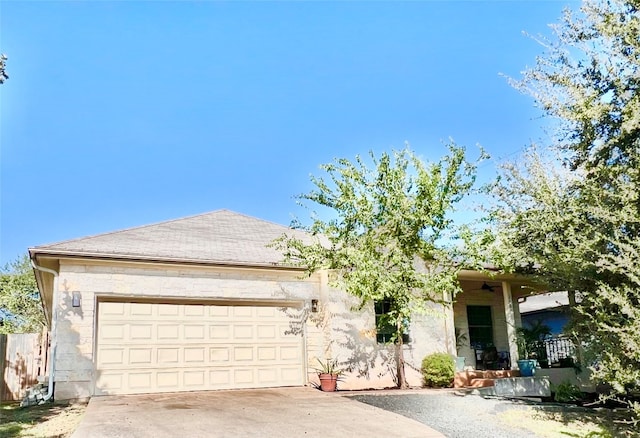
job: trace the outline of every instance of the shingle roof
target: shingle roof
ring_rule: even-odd
[[[309,235],[287,227],[227,210],[218,210],[199,215],[113,232],[30,248],[31,254],[70,255],[139,260],[177,261],[265,266],[282,265],[282,255],[278,250],[265,246],[285,233],[307,239]]]

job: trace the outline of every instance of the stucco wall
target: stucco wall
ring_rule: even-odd
[[[71,260],[60,261],[57,335],[56,388],[55,397],[59,400],[82,398],[93,396],[96,308],[99,297],[161,297],[166,298],[283,300],[303,303],[302,309],[292,309],[292,318],[303,318],[306,338],[307,373],[310,382],[316,382],[317,358],[337,358],[343,367],[349,369],[339,384],[340,389],[381,388],[395,385],[392,347],[376,344],[373,304],[358,311],[354,298],[329,287],[326,274],[320,274],[308,279],[300,279],[300,272],[259,269],[200,267]],[[432,314],[415,317],[410,328],[411,343],[405,347],[407,377],[410,384],[417,386],[423,384],[419,369],[423,357],[430,352],[447,351],[447,341],[451,346],[452,318],[450,312],[440,306],[434,306]],[[81,293],[81,307],[72,307],[73,292]],[[319,313],[310,312],[311,299],[319,299]]]

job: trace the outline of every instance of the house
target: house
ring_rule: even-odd
[[[528,327],[534,326],[539,323],[544,324],[548,326],[553,337],[561,336],[570,318],[570,311],[568,295],[566,291],[557,291],[521,298],[519,305],[521,316],[523,326]]]
[[[336,358],[347,371],[340,383],[340,389],[380,388],[394,386],[393,350],[376,331],[376,317],[386,310],[382,302],[355,311],[356,299],[329,286],[329,272],[320,272],[306,278],[301,268],[283,264],[280,252],[266,245],[284,233],[301,233],[290,228],[226,210],[220,210],[195,216],[37,247],[29,249],[52,335],[52,372],[57,400],[76,399],[99,395],[309,385],[317,382],[317,359]],[[421,386],[420,363],[426,354],[443,351],[466,356],[467,366],[475,366],[477,351],[490,344],[513,359],[518,358],[514,340],[515,326],[520,324],[517,301],[525,292],[523,280],[516,277],[488,277],[481,272],[464,271],[459,274],[463,291],[452,306],[433,305],[433,314],[414,317],[409,328],[409,342],[404,346],[408,384]],[[467,332],[467,339],[456,348],[456,332]]]

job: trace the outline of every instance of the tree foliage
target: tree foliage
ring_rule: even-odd
[[[578,12],[566,11],[560,24],[555,27],[557,39],[546,46],[547,51],[516,85],[533,96],[540,107],[559,123],[555,139],[556,161],[546,159],[534,149],[529,151],[523,165],[506,165],[502,180],[492,189],[500,204],[491,213],[497,228],[496,259],[504,268],[539,273],[553,288],[580,292],[571,332],[584,343],[586,360],[591,364],[594,379],[609,383],[618,395],[640,389],[640,18],[638,1],[596,0],[585,2]]]
[[[5,54],[0,54],[0,84],[4,84],[5,80],[9,78],[8,74],[6,72],[6,62],[7,58]]]
[[[560,126],[557,145],[569,154],[569,159],[573,170],[582,167],[588,171],[594,170],[593,178],[602,171],[601,166],[611,167],[621,170],[632,167],[638,168],[638,142],[640,138],[640,48],[640,16],[637,11],[640,4],[637,0],[587,0],[577,13],[567,9],[560,24],[554,26],[556,39],[546,44],[547,52],[538,58],[535,67],[526,71],[523,80],[514,84],[533,96],[540,107],[548,114],[558,119]]]
[[[0,309],[3,315],[0,327],[0,333],[20,333],[39,332],[45,324],[45,319],[40,298],[35,279],[28,257],[25,255],[10,263],[0,270]]]
[[[325,268],[336,273],[334,285],[359,299],[361,306],[369,305],[374,301],[388,300],[391,304],[387,322],[397,329],[392,339],[396,346],[397,381],[399,386],[406,386],[402,348],[402,335],[413,314],[429,312],[428,303],[442,303],[446,292],[454,293],[458,287],[456,275],[458,267],[453,263],[451,252],[443,245],[441,238],[454,227],[449,216],[455,205],[471,190],[475,176],[475,166],[465,159],[465,150],[450,143],[449,154],[437,163],[425,164],[407,148],[390,154],[384,153],[378,158],[370,153],[371,167],[359,156],[353,161],[338,159],[321,167],[328,177],[311,177],[316,189],[298,197],[302,204],[324,208],[332,219],[325,219],[314,213],[310,225],[293,224],[317,237],[312,243],[290,236],[283,236],[276,244],[283,250],[287,260],[305,267],[309,274]]]

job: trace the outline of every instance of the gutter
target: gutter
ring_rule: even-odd
[[[150,256],[130,254],[104,253],[87,251],[83,252],[60,250],[51,250],[44,248],[32,248],[33,254],[37,254],[42,256],[55,258],[88,259],[129,262],[173,264],[189,266],[201,266],[230,267],[287,270],[304,271],[306,268],[291,264],[286,264],[278,262],[269,262],[265,263],[257,262],[233,261],[181,258],[157,256]]]
[[[51,331],[49,356],[50,360],[48,388],[47,393],[42,400],[47,401],[51,399],[53,395],[54,378],[55,368],[55,356],[57,343],[56,340],[56,332],[58,311],[57,308],[57,298],[58,296],[57,289],[59,273],[54,270],[37,265],[32,258],[31,260],[31,264],[34,269],[39,271],[48,273],[54,276],[52,295]]]

